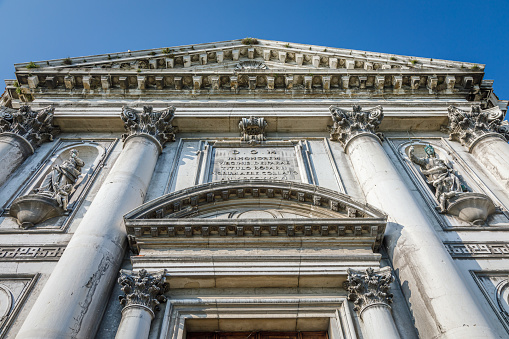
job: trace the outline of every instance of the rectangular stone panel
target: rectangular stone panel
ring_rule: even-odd
[[[273,179],[278,180],[301,181],[301,175],[298,160],[294,147],[254,147],[250,148],[240,147],[236,148],[232,147],[227,147],[223,148],[214,148],[212,156],[212,166],[209,181],[235,180],[250,179]]]

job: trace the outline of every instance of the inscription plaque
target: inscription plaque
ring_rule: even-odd
[[[295,181],[301,182],[301,177],[295,149],[292,147],[266,147],[244,148],[214,148],[213,155],[213,164],[211,174],[211,181],[233,180],[244,179],[271,179]]]

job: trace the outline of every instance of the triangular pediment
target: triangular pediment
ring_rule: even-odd
[[[79,57],[67,58],[44,61],[15,64],[16,70],[28,69],[75,69],[92,68],[138,70],[159,69],[206,70],[219,70],[234,69],[239,62],[250,60],[265,63],[271,71],[290,69],[297,70],[335,70],[339,69],[352,70],[404,69],[436,70],[471,69],[478,70],[483,69],[484,65],[462,62],[399,55],[319,46],[258,39],[240,39],[228,41],[171,47]]]

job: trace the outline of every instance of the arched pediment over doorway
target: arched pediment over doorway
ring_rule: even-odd
[[[241,180],[235,181],[216,182],[199,185],[165,195],[144,204],[124,216],[126,228],[131,248],[137,253],[139,243],[147,244],[154,241],[160,246],[167,240],[176,238],[193,240],[232,237],[241,237],[248,241],[255,238],[294,237],[310,238],[323,237],[365,245],[369,244],[376,251],[379,247],[385,230],[386,215],[373,207],[356,201],[349,196],[338,192],[312,185],[287,181]]]

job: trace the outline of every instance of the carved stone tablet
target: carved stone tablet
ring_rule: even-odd
[[[240,148],[214,148],[212,169],[211,174],[211,181],[233,180],[244,179],[271,179],[295,181],[301,182],[301,177],[297,158],[294,147],[266,147]]]

